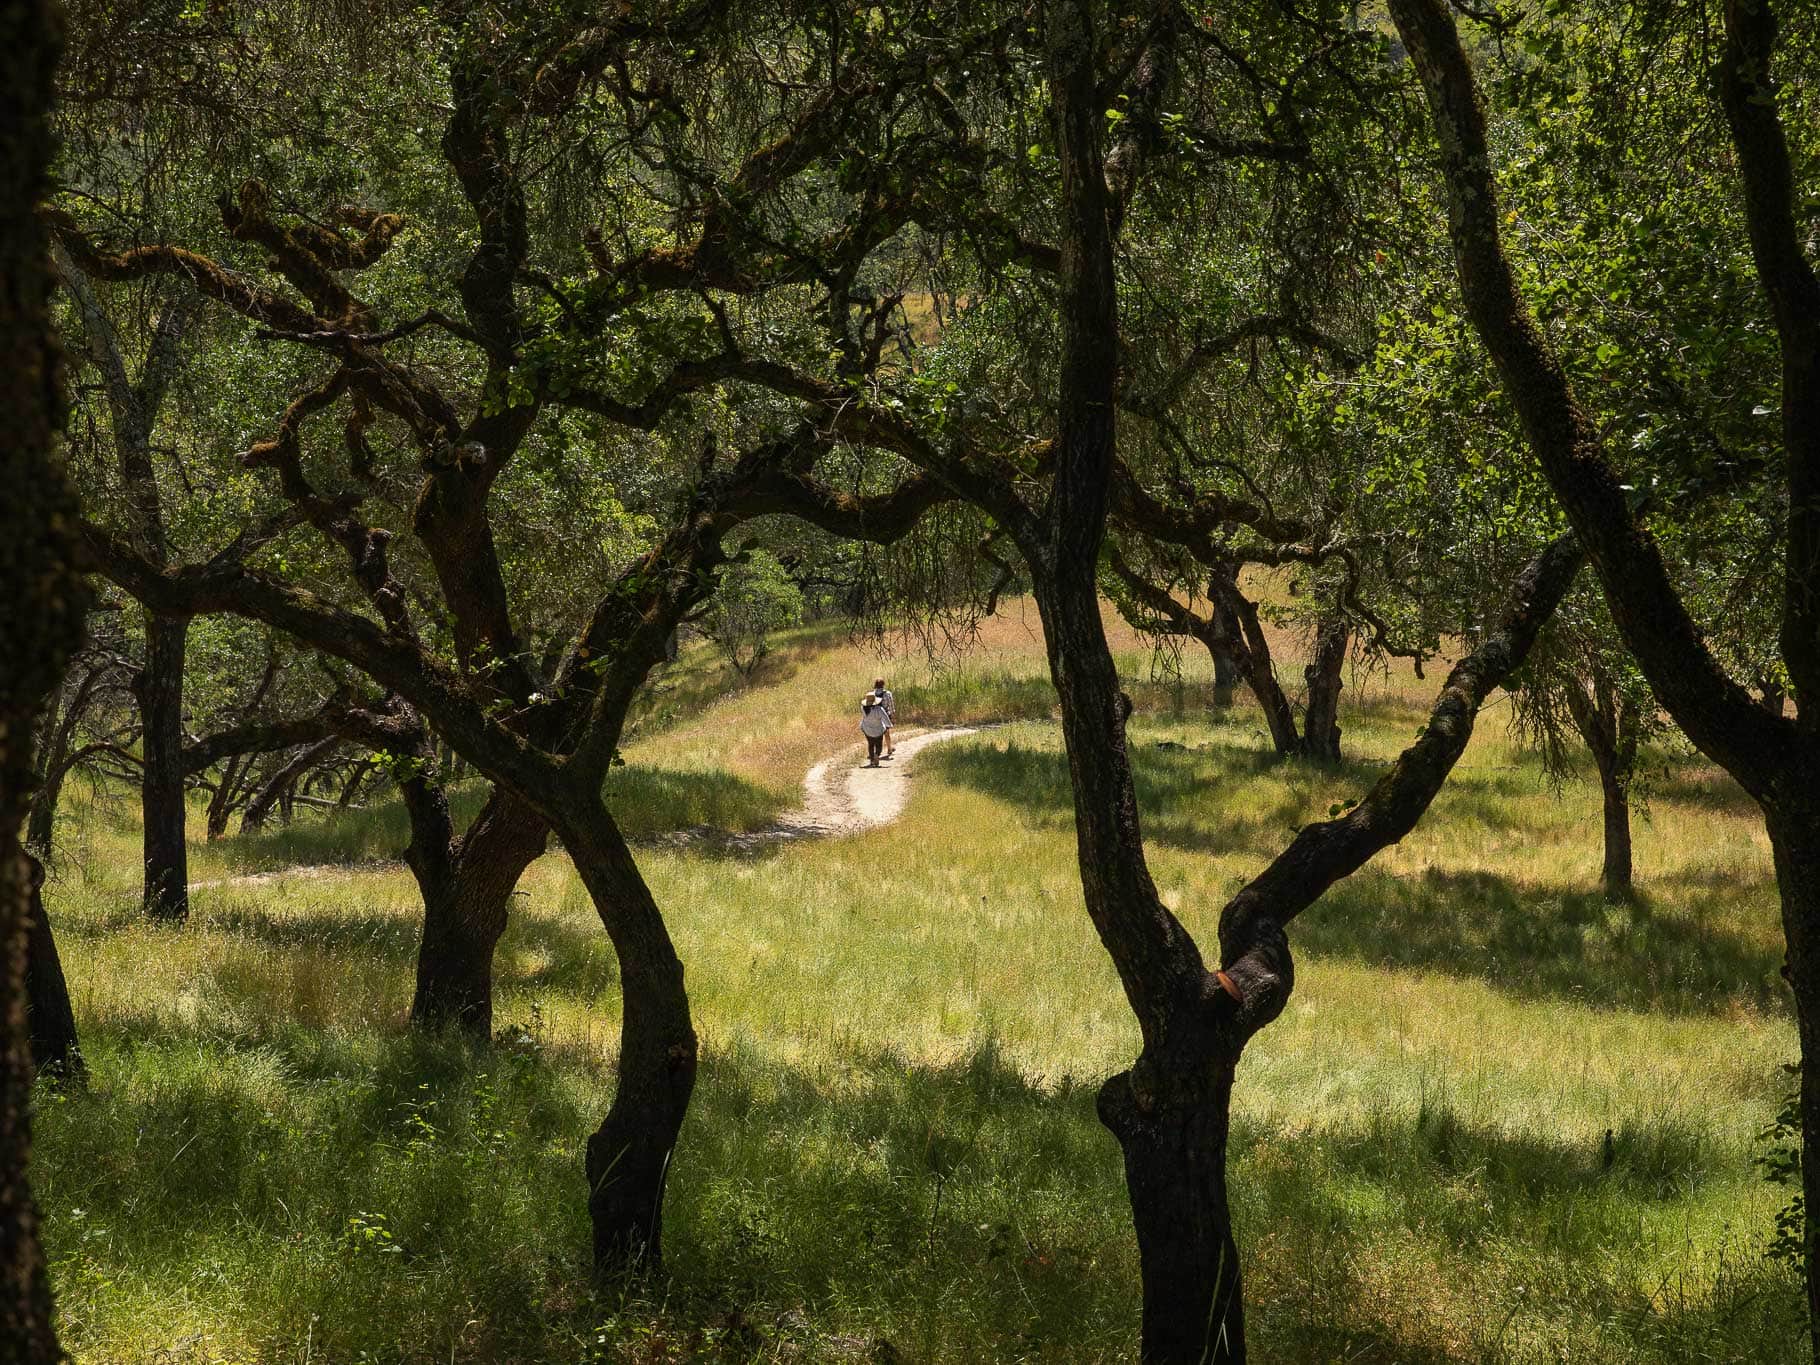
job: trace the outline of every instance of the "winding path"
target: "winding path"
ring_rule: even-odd
[[[910,797],[909,771],[917,754],[931,745],[979,732],[980,727],[958,725],[913,732],[896,740],[896,756],[875,769],[865,766],[860,745],[848,746],[811,767],[804,778],[804,804],[780,816],[775,823],[760,830],[738,833],[702,825],[657,835],[650,841],[677,847],[704,844],[735,851],[754,851],[772,844],[806,838],[844,837],[884,825],[900,817]],[[374,863],[301,865],[231,877],[190,883],[191,891],[216,887],[257,885],[293,878],[315,878],[403,868],[401,861],[389,860]]]
[[[910,769],[918,752],[931,745],[978,732],[979,727],[957,725],[917,732],[896,739],[896,756],[875,769],[865,765],[859,745],[849,746],[812,766],[804,778],[804,804],[780,816],[772,826],[742,834],[701,826],[660,836],[658,841],[680,847],[704,842],[733,851],[754,851],[772,844],[806,838],[844,837],[886,824],[899,817],[908,801]]]

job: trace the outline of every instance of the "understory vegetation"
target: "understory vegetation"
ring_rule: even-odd
[[[824,626],[785,633],[748,684],[699,647],[662,677],[608,787],[679,942],[703,1045],[702,1081],[678,1152],[663,1273],[589,1296],[580,1150],[612,1078],[617,969],[574,871],[558,850],[528,871],[497,957],[496,1039],[490,1047],[404,1027],[422,908],[396,855],[405,826],[387,799],[266,834],[192,846],[192,918],[177,932],[140,916],[132,802],[74,802],[50,896],[90,1068],[89,1089],[45,1087],[35,1164],[65,1342],[79,1361],[1130,1360],[1137,1271],[1117,1151],[1095,1118],[1095,1089],[1135,1045],[1111,969],[1080,910],[1066,760],[1047,714],[1034,610],[1013,601],[963,655],[935,666],[915,652],[888,664],[907,725],[1014,719],[918,757],[905,816],[859,838],[799,841],[738,855],[653,837],[698,823],[758,828],[796,800],[803,770],[852,738],[834,706],[877,666],[873,649]],[[1797,1277],[1763,1254],[1785,1195],[1752,1165],[1794,1055],[1768,851],[1743,795],[1681,749],[1648,752],[1655,793],[1637,831],[1638,897],[1621,905],[1600,896],[1597,783],[1554,784],[1492,711],[1427,822],[1306,918],[1291,1010],[1247,1054],[1236,1105],[1231,1189],[1248,1248],[1254,1349],[1269,1360],[1794,1360],[1803,1312]],[[1350,679],[1345,764],[1269,763],[1255,706],[1207,712],[1196,660],[1178,690],[1127,631],[1113,640],[1140,706],[1130,731],[1146,828],[1164,901],[1197,932],[1294,827],[1359,794],[1421,721],[1428,687],[1400,672]]]

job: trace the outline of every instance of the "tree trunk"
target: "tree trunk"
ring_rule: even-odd
[[[1143,1114],[1135,1101],[1129,1072],[1111,1078],[1100,1091],[1099,1114],[1121,1145],[1140,1258],[1143,1331],[1140,1357],[1145,1365],[1200,1365],[1204,1362],[1243,1362],[1246,1357],[1242,1275],[1227,1193],[1226,1176],[1232,1067],[1225,1065],[1199,1103],[1174,1103]]]
[[[206,839],[212,843],[226,835],[228,824],[243,788],[243,780],[246,773],[252,766],[254,755],[233,755],[225,761],[219,783],[211,796],[206,815]]]
[[[1301,750],[1304,756],[1326,762],[1338,762],[1340,758],[1341,727],[1336,721],[1351,628],[1345,618],[1335,613],[1322,617],[1317,630],[1313,658],[1305,668],[1307,695]]]
[[[1233,573],[1216,573],[1210,577],[1210,589],[1215,595],[1216,607],[1239,628],[1231,637],[1236,662],[1263,713],[1276,753],[1287,756],[1301,752],[1301,738],[1297,730],[1293,708],[1276,677],[1268,640],[1263,630],[1256,605],[1239,590]]]
[[[1627,784],[1602,766],[1600,776],[1603,804],[1603,825],[1604,847],[1602,882],[1605,896],[1612,901],[1627,901],[1633,897],[1633,881],[1630,809]]]
[[[35,774],[31,736],[81,637],[91,595],[76,567],[84,561],[75,538],[78,505],[52,446],[63,413],[59,361],[51,330],[47,236],[34,208],[44,194],[54,145],[49,123],[60,37],[55,8],[41,0],[0,5],[0,282],[0,414],[6,433],[0,452],[0,604],[0,670],[0,1355],[8,1365],[47,1365],[64,1359],[54,1329],[52,1297],[28,1175],[32,1133],[32,1071],[26,1015],[25,975],[33,873],[18,838]]]
[[[353,765],[351,773],[344,782],[339,796],[336,802],[337,809],[345,810],[354,806],[358,795],[373,772],[373,766],[361,759]]]
[[[599,798],[584,793],[565,802],[557,831],[590,894],[619,958],[623,999],[617,1088],[609,1113],[587,1144],[586,1168],[596,1276],[603,1278],[632,1267],[654,1267],[661,1262],[662,1210],[668,1168],[697,1076],[698,1049],[680,963],[657,907],[619,831]]]
[[[56,817],[66,770],[54,767],[33,797],[27,821],[25,847],[40,860],[49,860],[53,851]]]
[[[412,843],[406,854],[423,896],[425,916],[411,1016],[413,1026],[428,1029],[453,1027],[482,1040],[491,1037],[493,964],[497,944],[507,925],[512,894],[525,869],[545,850],[548,826],[529,805],[495,787],[481,812],[460,839],[451,839],[446,794],[421,771],[403,783],[404,799],[412,821]]]
[[[1563,678],[1563,691],[1573,723],[1593,757],[1599,778],[1603,803],[1603,858],[1602,883],[1605,895],[1616,902],[1630,899],[1633,894],[1633,877],[1629,791],[1639,740],[1637,707],[1621,698],[1610,675],[1595,667],[1589,681],[1576,675]]]
[[[30,1049],[35,1070],[41,1075],[56,1074],[79,1079],[86,1073],[81,1057],[72,1005],[54,938],[42,898],[43,866],[35,857],[29,857],[30,893],[26,965],[26,996]]]
[[[143,725],[143,766],[142,783],[144,875],[143,908],[154,919],[178,923],[188,917],[187,851],[185,841],[185,773],[182,708],[187,619],[146,614],[146,660],[136,683]]]
[[[1214,628],[1204,642],[1211,656],[1214,676],[1213,685],[1213,707],[1220,709],[1229,708],[1234,702],[1237,688],[1242,679],[1238,658],[1232,642],[1235,631],[1229,610],[1216,598],[1209,607]]]
[[[1775,807],[1764,808],[1779,889],[1787,949],[1784,973],[1790,983],[1795,1002],[1801,1065],[1800,1099],[1802,1188],[1805,1210],[1804,1244],[1811,1347],[1820,1340],[1820,1193],[1820,801],[1798,788],[1808,785],[1811,777],[1794,777],[1782,784]]]
[[[282,766],[262,785],[246,807],[242,817],[241,831],[243,835],[261,831],[273,808],[306,771],[344,741],[338,735],[306,747]]]

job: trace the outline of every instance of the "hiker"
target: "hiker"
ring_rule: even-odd
[[[873,694],[878,700],[884,711],[884,745],[883,758],[890,759],[894,757],[895,742],[893,732],[895,725],[895,695],[887,688],[884,677],[879,677],[874,680]]]
[[[867,767],[878,768],[882,744],[887,733],[887,715],[885,706],[874,694],[868,693],[862,699],[862,714],[860,728],[867,741],[868,753]]]

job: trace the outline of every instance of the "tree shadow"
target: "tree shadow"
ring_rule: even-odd
[[[1074,1359],[1125,1356],[1135,1338],[1138,1283],[1118,1149],[1095,1116],[1095,1085],[1041,1085],[988,1040],[944,1064],[873,1047],[833,1047],[816,1062],[786,1062],[736,1040],[707,1049],[670,1185],[665,1279],[612,1307],[575,1292],[586,1276],[581,1146],[608,1101],[604,1081],[540,1037],[534,1020],[507,1044],[475,1046],[449,1036],[368,1038],[289,1032],[250,1050],[216,1038],[123,1039],[97,1031],[95,1090],[47,1107],[38,1136],[53,1259],[75,1306],[92,1313],[91,1286],[121,1272],[206,1289],[221,1266],[242,1257],[293,1288],[266,1308],[275,1341],[308,1325],[323,1359],[416,1351],[475,1324],[525,1358],[550,1358],[603,1323],[650,1313],[671,1333],[740,1320],[757,1344],[806,1359],[838,1358],[856,1331],[922,1359]],[[1599,1322],[1634,1307],[1622,1262],[1638,1218],[1726,1175],[1728,1157],[1701,1134],[1661,1118],[1621,1125],[1610,1145],[1557,1141],[1464,1119],[1439,1104],[1317,1129],[1239,1122],[1230,1164],[1259,1348],[1280,1359],[1452,1359],[1368,1277],[1413,1245],[1443,1272],[1478,1254],[1572,1273],[1568,1307]],[[1418,1292],[1472,1326],[1504,1308],[1472,1302],[1479,1285],[1431,1284]],[[1793,1313],[1799,1297],[1758,1264],[1747,1288]],[[1740,1328],[1720,1321],[1702,1341],[1724,1342]]]
[[[702,826],[739,832],[762,828],[774,820],[785,804],[773,791],[719,768],[681,769],[633,762],[613,767],[605,786],[606,803],[627,839],[648,840],[668,832]],[[355,866],[399,860],[410,839],[409,818],[402,803],[394,794],[361,808],[304,814],[288,825],[276,825],[253,834],[230,836],[210,848],[239,873],[255,873],[295,866]],[[484,805],[489,790],[485,782],[469,781],[450,788],[449,798],[455,829],[465,829]]]
[[[1683,1014],[1715,1013],[1742,1004],[1779,1014],[1788,1008],[1779,948],[1735,932],[1736,876],[1703,882],[1697,874],[1661,879],[1681,893],[1672,909],[1643,894],[1626,906],[1608,903],[1598,891],[1533,883],[1497,873],[1429,870],[1397,876],[1369,866],[1339,883],[1296,923],[1291,937],[1300,951],[1482,979],[1520,996]],[[1383,769],[1365,759],[1329,766],[1280,762],[1269,754],[1217,741],[1194,749],[1133,746],[1134,770],[1147,841],[1190,853],[1272,858],[1324,799],[1365,792]],[[1073,799],[1065,758],[1058,750],[1011,743],[961,743],[923,757],[947,780],[1001,800],[1041,827],[1072,829]],[[1522,771],[1490,766],[1457,774],[1445,794],[1449,820],[1501,830],[1530,828],[1510,799],[1535,790]]]
[[[1533,885],[1484,871],[1457,872],[1431,868],[1403,877],[1367,869],[1336,885],[1313,910],[1296,920],[1291,939],[1304,953],[1348,957],[1388,967],[1428,969],[1482,979],[1518,997],[1564,999],[1597,1006],[1679,1014],[1721,1013],[1740,1004],[1775,1014],[1788,1010],[1779,949],[1718,926],[1726,916],[1697,903],[1664,913],[1646,894],[1627,904],[1608,903],[1601,894]]]
[[[395,962],[415,961],[422,932],[422,914],[349,911],[335,907],[299,908],[292,901],[281,907],[269,907],[251,898],[236,898],[218,906],[206,903],[191,915],[193,928],[258,943],[285,952],[316,953],[343,953]]]
[[[1348,802],[1364,796],[1388,766],[1375,759],[1345,758],[1336,764],[1281,756],[1266,748],[1222,738],[1190,747],[1168,742],[1132,742],[1133,773],[1146,840],[1191,853],[1270,857],[1281,851],[1300,825]],[[1048,828],[1072,827],[1074,808],[1066,757],[1059,749],[1019,744],[1014,738],[1002,746],[986,743],[959,743],[920,760],[935,766],[944,779],[1016,807],[1024,818]],[[1448,789],[1453,814],[1497,830],[1527,826],[1508,809],[1508,797],[1533,792],[1518,773],[1490,767],[1458,774]]]

